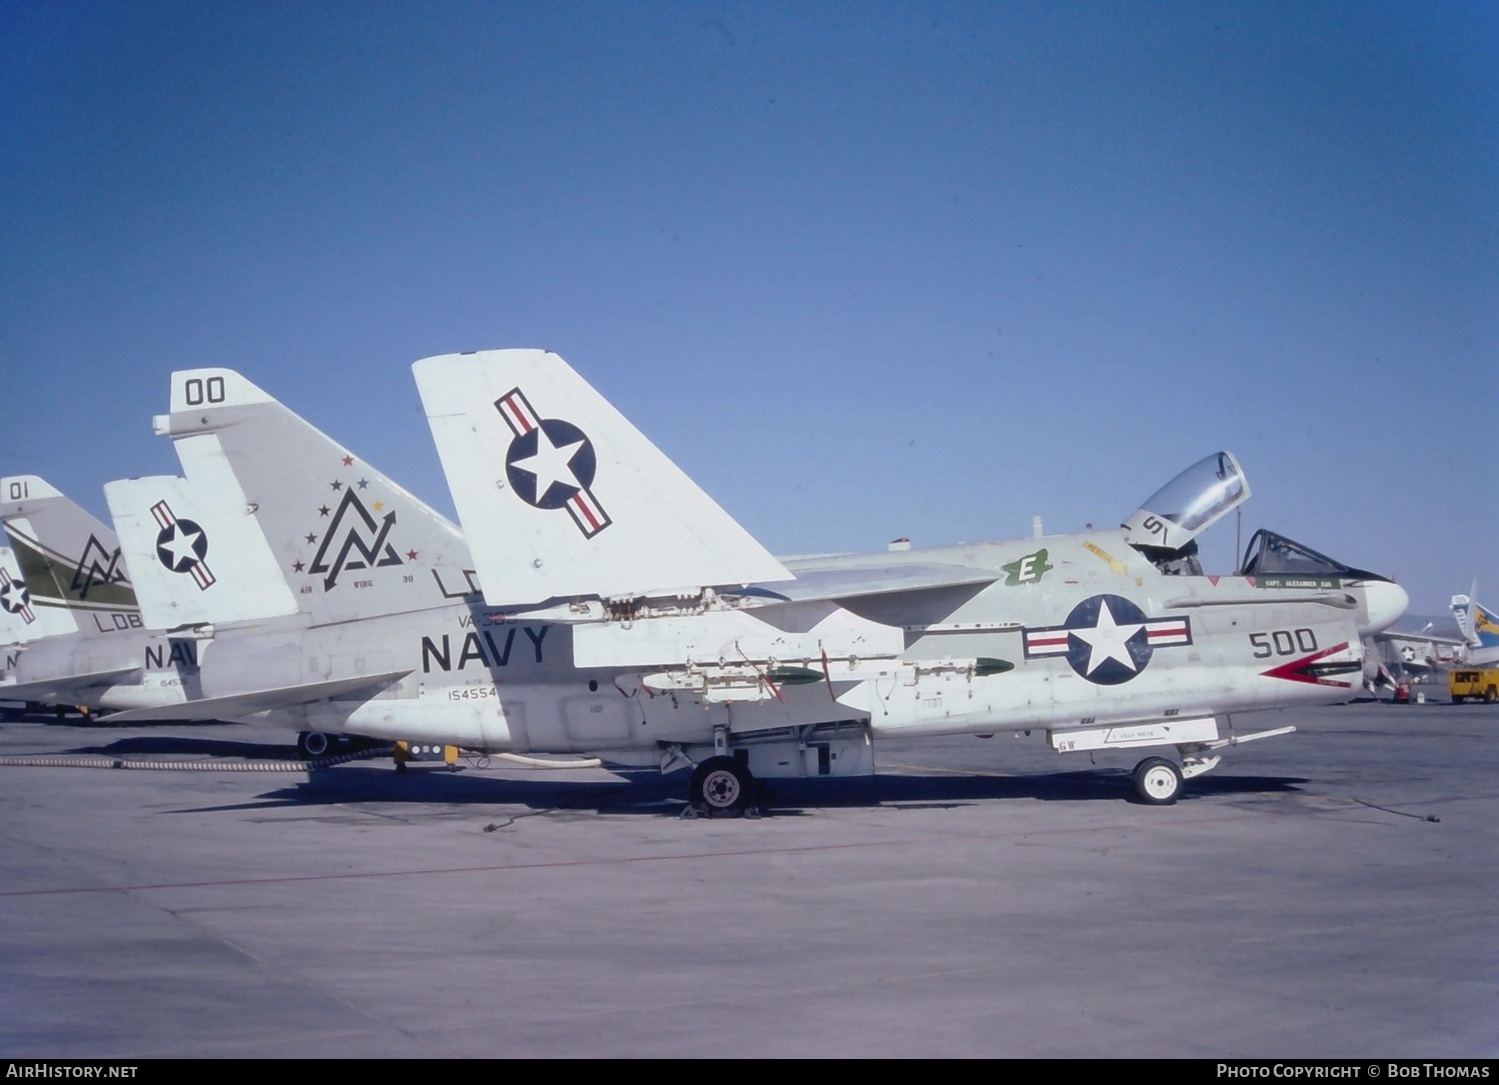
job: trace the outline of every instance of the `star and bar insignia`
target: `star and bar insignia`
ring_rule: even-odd
[[[1145,669],[1157,649],[1192,644],[1190,621],[1186,617],[1150,618],[1131,600],[1115,594],[1091,596],[1074,606],[1063,625],[1024,629],[1024,654],[1027,659],[1065,656],[1072,669],[1081,677],[1096,684],[1115,685],[1128,682]]]

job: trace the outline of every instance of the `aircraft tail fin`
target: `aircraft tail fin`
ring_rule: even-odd
[[[1471,610],[1472,600],[1469,595],[1459,594],[1451,597],[1450,606],[1465,645],[1471,646],[1473,639],[1473,627]]]
[[[425,609],[459,600],[476,590],[467,545],[455,525],[235,371],[214,368],[175,372],[171,379],[171,414],[155,419],[156,433],[171,437],[191,490],[226,504],[237,504],[254,516],[283,582],[302,612],[318,624]]]
[[[55,632],[108,632],[140,625],[136,596],[114,531],[38,476],[15,476],[0,479],[0,515],[33,608],[49,608],[48,623]]]
[[[500,606],[585,597],[625,597],[793,579],[792,574],[557,355],[538,350],[499,350],[428,358],[414,364],[413,371],[458,512],[473,550],[487,602]]]
[[[1499,662],[1499,616],[1478,603],[1475,595],[1453,595],[1451,607],[1466,645],[1466,659],[1473,664]]]
[[[128,568],[132,571],[143,620],[147,628],[169,630],[191,625],[252,621],[298,613],[297,602],[280,572],[262,531],[237,488],[198,492],[180,477],[156,476],[107,483],[105,493]]]
[[[60,607],[43,605],[32,598],[14,551],[8,547],[0,547],[0,644],[13,645],[76,632],[77,624],[68,610]]]

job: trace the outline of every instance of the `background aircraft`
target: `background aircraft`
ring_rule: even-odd
[[[18,572],[1,574],[0,598],[12,633],[19,617],[23,644],[6,649],[6,681],[0,692],[5,699],[98,709],[120,709],[181,703],[196,680],[197,665],[193,644],[146,630],[115,532],[37,476],[13,476],[0,480],[0,514]],[[18,613],[11,610],[24,596],[25,605]]]
[[[1451,608],[1464,640],[1464,647],[1460,661],[1464,664],[1478,666],[1499,663],[1499,616],[1481,606],[1476,599],[1476,582],[1468,595],[1454,595],[1451,602]]]
[[[348,734],[486,749],[573,749],[563,738],[547,744],[544,718],[493,721],[474,710],[476,677],[537,685],[561,699],[578,692],[603,699],[572,671],[559,635],[544,623],[509,623],[479,600],[466,541],[451,522],[235,372],[213,369],[172,374],[170,414],[156,419],[158,434],[172,438],[185,478],[162,476],[109,483],[105,493],[127,554],[138,572],[147,624],[191,631],[200,651],[200,682],[191,701],[170,711],[173,718],[265,718],[296,729],[305,755],[322,755],[328,735]],[[121,713],[122,722],[147,713]]]

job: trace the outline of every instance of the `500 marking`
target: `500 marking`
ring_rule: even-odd
[[[1269,658],[1273,655],[1291,655],[1316,651],[1318,646],[1314,632],[1309,627],[1292,630],[1278,630],[1249,634],[1248,639],[1255,648],[1254,658],[1259,659]]]

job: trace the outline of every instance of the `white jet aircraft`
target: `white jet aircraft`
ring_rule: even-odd
[[[748,803],[754,777],[872,772],[872,739],[1034,729],[1058,751],[1169,747],[1181,761],[1146,756],[1133,775],[1140,798],[1150,803],[1174,802],[1184,779],[1214,767],[1224,747],[1289,730],[1223,735],[1219,719],[1243,710],[1346,699],[1363,666],[1360,635],[1386,628],[1406,609],[1406,593],[1388,579],[1339,563],[1270,532],[1256,538],[1241,576],[1201,576],[1194,537],[1248,498],[1249,487],[1232,454],[1212,454],[1159,491],[1117,529],[926,550],[779,563],[555,354],[511,349],[419,361],[413,369],[488,604],[571,625],[574,666],[607,673],[620,693],[618,743],[670,764],[692,762],[691,799],[712,809]],[[486,684],[484,692],[504,711],[532,710],[524,695]],[[1282,570],[1275,559],[1291,546],[1305,563]]]

